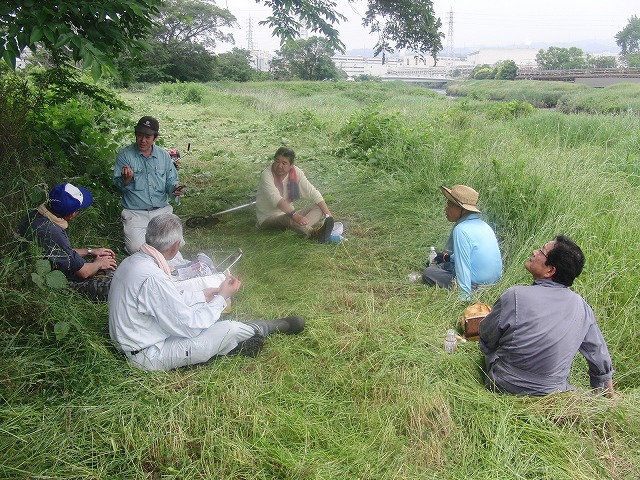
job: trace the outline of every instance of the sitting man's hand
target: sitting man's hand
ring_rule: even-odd
[[[445,252],[441,252],[436,255],[435,259],[435,263],[438,264],[446,263],[446,262],[450,261],[450,257],[449,253]]]
[[[227,299],[235,294],[241,288],[242,282],[238,279],[232,275],[228,275],[227,277],[220,285],[218,294]]]
[[[123,181],[124,185],[129,185],[133,179],[134,175],[134,173],[133,169],[129,166],[123,166],[121,170],[121,174]]]
[[[112,249],[101,247],[100,248],[96,248],[92,249],[92,253],[91,253],[94,257],[105,256],[115,258],[115,254]]]
[[[186,186],[182,185],[176,185],[172,193],[172,195],[176,196],[180,196],[185,195],[186,191]]]
[[[291,217],[292,220],[296,223],[300,225],[306,225],[309,223],[308,219],[300,214],[296,213],[294,213]]]
[[[104,270],[114,270],[117,268],[117,264],[115,256],[105,255],[101,255],[103,256],[98,256],[94,259],[92,263],[94,263],[99,266],[99,269]]]
[[[220,289],[217,287],[208,287],[203,289],[203,293],[205,297],[205,301],[208,303],[212,300],[214,296],[219,295]]]

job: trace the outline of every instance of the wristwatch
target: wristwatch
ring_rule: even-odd
[[[92,255],[92,248],[87,248],[87,253],[88,255]]]
[[[285,214],[291,218],[295,215],[296,211],[295,209],[291,212]]]

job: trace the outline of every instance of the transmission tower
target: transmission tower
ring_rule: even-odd
[[[253,39],[253,38],[252,20],[250,16],[248,20],[247,37],[247,48],[250,53],[254,50]]]
[[[454,41],[453,18],[453,10],[451,7],[449,14],[448,28],[446,53],[448,57],[447,67],[451,70],[453,70],[454,62]]]

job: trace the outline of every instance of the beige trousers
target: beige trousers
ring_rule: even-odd
[[[173,209],[171,205],[149,211],[147,210],[137,210],[123,209],[121,213],[121,217],[123,224],[123,230],[125,242],[125,248],[130,255],[137,252],[145,241],[145,237],[147,226],[151,219],[161,214],[168,213],[172,213]]]
[[[307,219],[308,223],[307,225],[301,225],[293,220],[285,214],[278,215],[267,218],[260,226],[260,228],[272,229],[285,229],[290,228],[306,238],[311,236],[314,226],[320,222],[324,218],[324,214],[318,205],[314,204],[315,205],[310,205],[296,212],[297,214],[301,215]]]

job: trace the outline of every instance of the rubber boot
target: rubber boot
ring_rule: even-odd
[[[255,329],[257,333],[253,336],[243,341],[239,342],[237,346],[226,355],[231,356],[239,354],[250,357],[256,357],[260,352],[263,348],[265,340],[265,336],[257,325],[251,324]]]
[[[330,243],[331,236],[333,229],[334,225],[334,221],[333,217],[329,216],[325,218],[325,220],[322,226],[317,229],[313,231],[312,237],[316,239],[320,243]]]
[[[265,336],[273,333],[294,334],[300,333],[304,329],[305,323],[304,318],[297,316],[291,316],[273,320],[252,322],[260,328]]]

